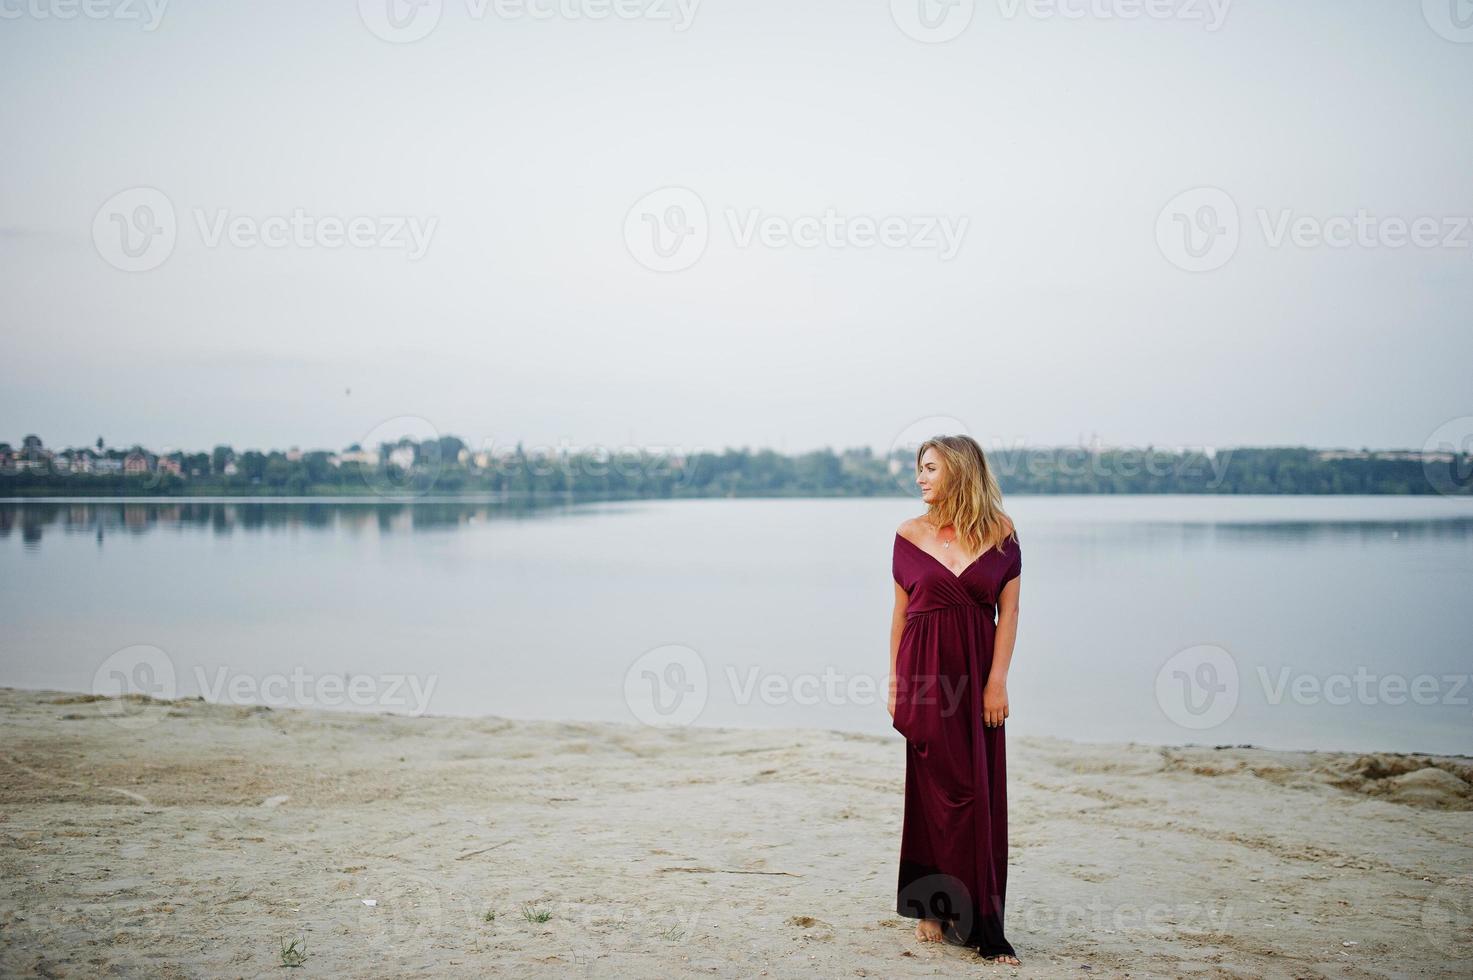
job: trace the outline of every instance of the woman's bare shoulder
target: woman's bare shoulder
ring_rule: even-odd
[[[902,536],[913,541],[922,534],[924,520],[923,516],[915,516],[917,517],[908,518],[901,522],[897,529],[897,533]]]

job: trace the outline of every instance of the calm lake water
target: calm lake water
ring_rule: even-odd
[[[245,703],[532,718],[831,728],[893,734],[883,700],[892,602],[891,555],[896,524],[923,509],[917,500],[898,499],[625,501],[514,511],[493,503],[260,502],[0,502],[0,685],[88,692],[127,689]],[[1008,498],[1023,550],[1020,630],[1010,678],[1010,732],[1077,739],[1473,753],[1473,500],[1438,497],[1016,497]]]

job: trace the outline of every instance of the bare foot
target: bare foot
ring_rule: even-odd
[[[1010,965],[1020,965],[1020,961],[1017,957],[1004,954],[985,958],[992,962]]]
[[[941,942],[943,938],[942,928],[940,920],[921,919],[916,926],[916,938],[922,942]]]

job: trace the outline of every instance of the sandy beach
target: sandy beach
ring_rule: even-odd
[[[0,801],[0,972],[24,976],[283,976],[282,943],[306,947],[301,976],[775,976],[1444,977],[1473,975],[1473,759],[1080,743],[1044,738],[1010,739],[1011,858],[1006,930],[1024,965],[999,966],[958,948],[920,944],[893,906],[905,755],[900,739],[812,730],[654,729],[643,726],[380,715],[135,701],[0,688],[4,736]]]

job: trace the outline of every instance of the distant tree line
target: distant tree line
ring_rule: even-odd
[[[354,444],[344,451],[242,451],[219,445],[212,452],[155,454],[136,446],[128,450],[93,449],[52,452],[30,435],[19,450],[0,442],[0,496],[271,496],[485,494],[518,497],[559,496],[633,498],[914,495],[913,458],[909,453],[878,454],[867,448],[787,454],[746,448],[694,453],[525,451],[473,452],[454,435],[421,442],[405,439],[368,450]],[[1473,457],[1466,453],[1344,451],[1303,448],[1233,448],[1214,451],[1074,448],[991,448],[987,460],[1005,493],[1058,494],[1473,494]]]

